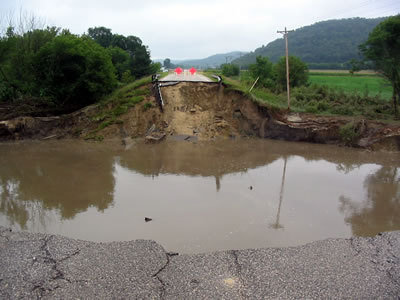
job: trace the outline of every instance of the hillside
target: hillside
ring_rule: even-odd
[[[177,60],[173,60],[172,58],[171,62],[175,65],[178,65],[185,68],[195,67],[198,68],[207,68],[218,67],[222,64],[236,59],[248,53],[249,52],[241,51],[233,51],[233,52],[218,54],[213,55],[206,58],[200,59]],[[163,63],[163,60],[155,60],[162,63]]]
[[[361,18],[354,18],[350,19],[332,20],[319,22],[312,25],[300,28],[289,34],[289,51],[290,55],[297,56],[309,64],[310,68],[343,68],[345,63],[352,59],[356,59],[360,58],[358,48],[359,44],[363,43],[368,37],[368,35],[377,24],[384,20],[384,18],[369,19]],[[265,46],[256,49],[255,51],[233,61],[233,63],[243,66],[247,66],[252,63],[254,63],[257,56],[267,56],[275,63],[279,58],[285,54],[284,38],[279,38]]]

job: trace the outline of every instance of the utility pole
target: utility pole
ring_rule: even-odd
[[[290,109],[290,93],[289,74],[289,67],[288,48],[288,33],[294,31],[292,30],[287,31],[286,26],[284,31],[277,31],[277,33],[281,33],[284,34],[286,49],[286,68],[287,86],[287,90],[288,106],[289,111]]]

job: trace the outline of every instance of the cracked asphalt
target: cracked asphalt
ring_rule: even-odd
[[[331,239],[312,243],[299,247],[236,250],[190,255],[179,255],[175,253],[168,253],[155,241],[141,240],[125,242],[99,243],[75,240],[59,236],[21,232],[13,232],[9,229],[0,226],[0,299],[30,299],[34,298],[53,299],[234,299],[319,299],[323,298],[336,299],[400,299],[400,231],[384,233],[372,238]]]

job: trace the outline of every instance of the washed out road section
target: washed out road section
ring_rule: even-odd
[[[141,299],[287,299],[312,298],[397,299],[400,294],[400,231],[384,233],[372,238],[332,239],[315,242],[302,246],[286,248],[274,248],[225,251],[191,255],[179,255],[175,253],[168,253],[156,242],[145,240],[122,242],[100,243],[75,240],[59,236],[20,232],[15,232],[0,226],[0,299],[36,298],[57,299],[95,298],[100,299],[118,298]]]
[[[180,81],[199,82],[211,82],[213,81],[209,78],[201,74],[197,73],[196,73],[192,75],[188,70],[184,70],[181,74],[172,73],[163,78],[159,80],[160,82],[167,81]]]

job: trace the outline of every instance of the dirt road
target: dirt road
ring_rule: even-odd
[[[159,80],[160,81],[190,81],[199,82],[197,81],[206,82],[212,82],[212,80],[205,76],[198,73],[196,73],[193,75],[188,71],[190,70],[184,70],[183,73],[180,74],[172,73],[165,77]]]

